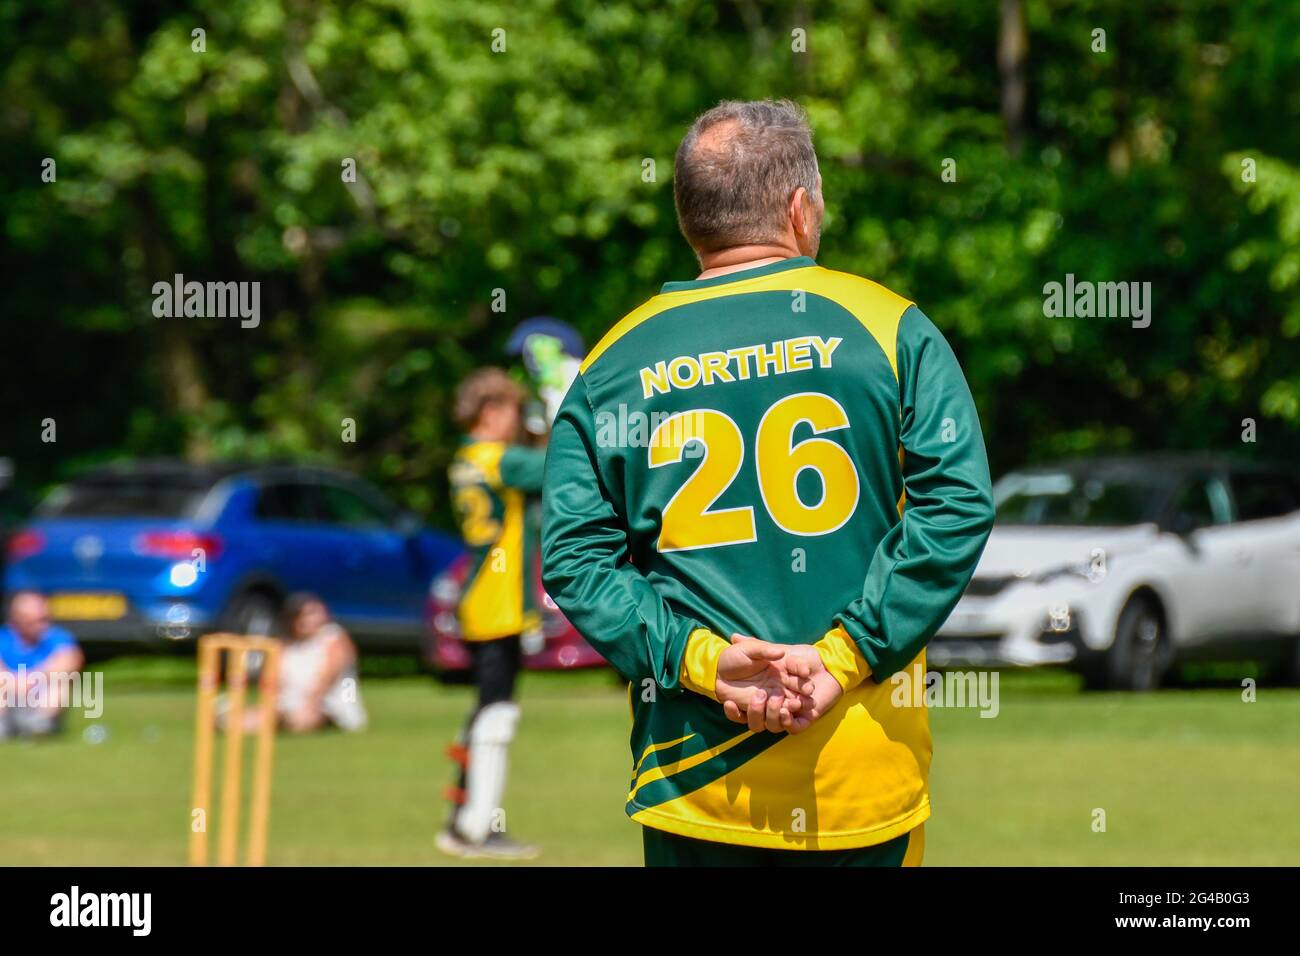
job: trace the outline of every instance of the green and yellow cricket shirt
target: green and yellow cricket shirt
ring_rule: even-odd
[[[587,357],[557,416],[548,452],[543,497],[543,576],[548,592],[580,632],[631,682],[633,767],[626,812],[643,825],[689,837],[752,846],[820,850],[876,845],[911,830],[927,819],[931,741],[924,707],[895,706],[890,676],[914,664],[924,669],[924,646],[961,596],[981,552],[994,517],[989,474],[977,413],[959,365],[941,334],[915,305],[869,280],[825,269],[802,257],[707,280],[673,282],[615,326]],[[718,654],[733,631],[785,644],[814,643],[847,691],[828,714],[800,735],[756,733],[728,720],[711,693]]]
[[[528,571],[535,557],[536,524],[529,527],[527,495],[541,490],[545,451],[499,442],[466,439],[457,452],[449,469],[452,498],[465,542],[471,554],[471,567],[459,607],[460,630],[465,641],[482,641],[520,634],[537,622]]]

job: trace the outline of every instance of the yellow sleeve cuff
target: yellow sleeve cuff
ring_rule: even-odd
[[[719,656],[730,645],[725,639],[707,629],[701,628],[694,631],[689,635],[683,660],[680,680],[683,687],[716,701],[716,685]]]
[[[859,684],[871,674],[870,666],[855,643],[841,627],[837,626],[828,631],[814,646],[827,669],[846,692]]]

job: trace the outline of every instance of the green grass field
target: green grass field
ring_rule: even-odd
[[[1300,864],[1300,829],[1295,822],[1295,794],[1300,791],[1300,692],[1263,687],[1256,703],[1244,703],[1235,688],[1172,690],[1145,696],[1082,694],[1067,674],[1003,674],[999,717],[984,720],[973,710],[934,710],[933,816],[927,827],[927,865],[1081,864],[1085,865]],[[138,658],[113,661],[105,667],[105,710],[95,729],[77,714],[60,741],[0,743],[0,862],[7,864],[180,864],[184,861],[191,767],[194,668],[187,660]],[[365,734],[282,738],[277,749],[269,862],[274,864],[425,865],[446,863],[431,843],[445,814],[441,791],[451,777],[443,751],[470,705],[470,688],[442,685],[423,675],[364,678],[362,683],[373,726]],[[524,716],[515,748],[507,807],[512,831],[543,846],[542,865],[634,865],[640,862],[639,832],[621,812],[628,769],[626,694],[608,672],[525,675],[521,690]],[[1092,831],[1093,808],[1106,810],[1107,832]]]

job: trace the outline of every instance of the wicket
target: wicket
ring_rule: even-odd
[[[248,866],[264,866],[268,833],[276,717],[276,692],[281,646],[275,638],[214,634],[200,638],[198,645],[198,691],[196,715],[192,809],[189,842],[189,864],[200,867],[208,864],[208,825],[211,815],[213,744],[217,718],[216,707],[224,653],[229,706],[224,719],[225,740],[221,792],[218,862],[221,866],[237,865],[240,830],[241,772],[244,731],[245,698],[250,652],[262,653],[259,689],[257,738],[252,779],[250,822],[245,861]],[[194,817],[201,810],[201,821]]]

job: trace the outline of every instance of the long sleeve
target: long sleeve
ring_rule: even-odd
[[[566,397],[554,423],[547,453],[543,498],[542,575],[547,592],[584,638],[628,680],[640,681],[651,677],[663,691],[682,691],[680,680],[689,636],[703,625],[672,610],[643,575],[630,563],[625,525],[607,491],[597,465],[594,419],[583,378],[579,375]]]
[[[499,466],[500,476],[503,485],[526,493],[535,494],[542,489],[546,453],[542,450],[519,445],[511,445],[503,452]]]
[[[901,519],[882,540],[869,564],[862,595],[834,618],[863,653],[877,682],[886,680],[916,657],[951,611],[968,584],[992,526],[994,512],[988,464],[978,416],[970,391],[951,348],[928,318],[913,305],[900,320],[897,349],[901,405],[902,470],[906,501]]]

